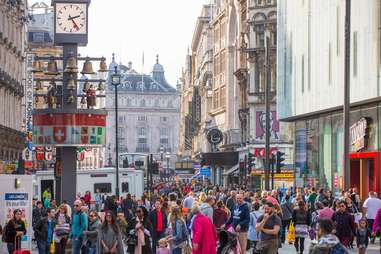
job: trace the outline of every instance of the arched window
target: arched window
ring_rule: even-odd
[[[140,106],[143,107],[147,106],[146,105],[146,103],[145,99],[142,99],[140,102]]]

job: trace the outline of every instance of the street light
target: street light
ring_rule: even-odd
[[[166,169],[167,172],[165,173],[169,174],[169,161],[171,157],[171,156],[170,152],[166,152],[165,159],[166,157],[167,166],[166,164],[167,167],[167,171]],[[168,178],[169,180],[169,177]]]
[[[163,165],[164,149],[164,148],[162,144],[160,147],[160,156],[161,160],[160,161],[161,165]],[[163,173],[162,170],[159,172],[160,175],[161,181],[163,177]]]
[[[115,140],[116,146],[115,144],[116,150],[116,185],[115,192],[118,199],[119,199],[119,152],[118,133],[118,86],[120,85],[121,77],[117,70],[117,66],[115,66],[114,73],[113,73],[111,78],[112,84],[115,88]]]

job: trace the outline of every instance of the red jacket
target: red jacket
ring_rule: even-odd
[[[193,247],[192,254],[216,254],[217,236],[216,230],[210,219],[206,216],[200,213],[198,213],[194,219],[192,227],[193,236],[192,240],[192,244],[198,244],[198,248],[196,251]]]

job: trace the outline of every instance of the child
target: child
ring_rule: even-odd
[[[167,239],[165,238],[163,238],[158,241],[159,247],[158,249],[157,247],[156,254],[171,254],[170,249],[166,246],[168,245],[167,243]]]
[[[359,254],[364,254],[366,253],[366,249],[368,245],[369,241],[369,237],[371,236],[371,233],[368,228],[368,224],[366,219],[360,219],[359,222],[358,227],[356,231],[356,236],[358,251]]]

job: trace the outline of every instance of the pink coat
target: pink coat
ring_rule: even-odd
[[[194,219],[192,228],[193,236],[192,240],[192,244],[198,244],[198,248],[196,251],[193,247],[192,254],[216,254],[217,236],[216,230],[210,219],[206,216],[198,213]]]

